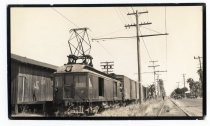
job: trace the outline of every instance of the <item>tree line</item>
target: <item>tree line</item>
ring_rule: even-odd
[[[190,92],[189,93],[185,93],[189,90],[188,89],[187,87],[179,88],[179,87],[174,90],[171,94],[171,97],[176,98],[185,98],[183,97],[193,98],[202,97],[203,95],[202,96],[203,92],[203,88],[202,90],[203,86],[202,87],[203,79],[203,73],[202,69],[200,69],[196,72],[199,74],[199,79],[200,80],[196,81],[192,78],[188,78],[187,81],[187,82],[189,85]]]

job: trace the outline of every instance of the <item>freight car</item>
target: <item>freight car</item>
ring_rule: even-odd
[[[121,81],[122,93],[122,99],[124,103],[128,104],[136,102],[139,100],[139,86],[137,82],[131,79],[126,76],[122,75],[116,75],[116,78]]]
[[[107,108],[115,105],[120,103],[122,100],[122,93],[120,89],[121,82],[115,78],[109,75],[99,71],[90,66],[82,64],[67,64],[63,66],[58,68],[57,72],[54,73],[55,80],[54,83],[54,103],[56,110],[56,114],[59,115],[65,115],[86,114],[84,113],[92,114],[97,113],[99,109]]]
[[[55,72],[57,68],[57,66],[52,65],[41,62],[14,54],[11,54],[11,80],[10,84],[11,88],[11,94],[9,95],[11,100],[10,102],[11,104],[11,108],[12,114],[17,114],[21,112],[35,112],[41,114],[46,111],[47,107],[49,111],[49,106],[52,106],[53,96],[53,72]]]

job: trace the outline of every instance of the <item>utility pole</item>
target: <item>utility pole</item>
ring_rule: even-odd
[[[202,96],[203,88],[203,76],[202,78],[203,74],[202,76],[203,72],[202,67],[201,63],[202,65],[201,60],[202,57],[199,56],[197,57],[194,56],[194,59],[198,59],[199,61],[199,66],[200,70],[198,72],[200,77],[201,85],[200,96]]]
[[[156,67],[159,67],[161,65],[155,65],[156,62],[159,62],[157,61],[151,60],[153,61],[148,61],[151,62],[152,62],[152,66],[148,66],[148,67],[152,67],[153,68],[154,80],[154,85],[156,80],[155,77],[156,73],[155,70],[156,72]]]
[[[135,15],[136,20],[136,24],[125,25],[126,29],[128,26],[129,28],[132,27],[136,27],[137,44],[137,54],[138,70],[138,77],[139,89],[139,93],[140,103],[144,102],[143,101],[143,100],[142,96],[143,98],[142,90],[141,75],[141,62],[140,55],[141,57],[140,52],[140,42],[139,33],[140,27],[138,26],[144,25],[148,25],[152,23],[146,22],[148,23],[143,23],[139,24],[139,19],[138,19],[140,14],[144,14],[149,12],[148,11],[140,12],[139,13],[137,9],[136,12],[126,14],[129,15]]]
[[[107,62],[99,62],[102,64],[99,66],[103,67],[101,68],[107,70],[102,72],[106,72],[104,73],[109,74],[110,72],[114,72],[110,70],[115,68],[112,67],[114,66],[114,62],[113,61],[109,62],[105,61]]]
[[[175,82],[178,84],[178,89],[179,87],[179,83],[181,82]]]
[[[202,57],[199,56],[197,57],[194,56],[194,59],[198,59],[199,61],[199,66],[200,70],[202,70],[201,59]]]
[[[203,79],[201,73],[203,70],[202,71],[201,58],[203,58],[199,56],[197,57],[194,56],[194,59],[198,59],[199,61],[199,67],[201,71],[199,72],[201,83],[203,83]]]
[[[157,61],[151,60],[153,61],[148,61],[152,63],[152,65],[147,67],[152,67],[153,69],[154,83],[156,90],[155,89],[156,95],[157,97],[157,86],[155,82],[156,82],[156,77],[155,79],[156,71],[156,67],[159,67],[161,65],[155,65],[156,62],[159,62]]]
[[[183,82],[185,88],[185,75],[187,74],[182,74],[183,76]]]
[[[159,79],[159,75],[161,74],[156,73],[157,77],[156,82],[157,80],[157,94],[160,95],[160,90]]]
[[[99,38],[91,39],[94,41],[108,39],[122,39],[137,38],[137,57],[138,71],[138,75],[139,91],[139,100],[141,104],[143,101],[142,87],[141,78],[141,66],[140,49],[140,37],[151,37],[155,36],[168,35],[168,33],[152,34],[143,35],[139,35],[140,27],[143,25],[148,25],[153,23],[148,22],[140,23],[139,25],[139,15],[142,14],[148,13],[148,11],[138,12],[138,10],[135,11],[137,12],[133,11],[133,13],[129,13],[126,15],[134,15],[136,19],[136,24],[133,24],[125,25],[126,28],[135,27],[136,27],[136,35],[134,36],[125,36],[111,37],[103,38]]]

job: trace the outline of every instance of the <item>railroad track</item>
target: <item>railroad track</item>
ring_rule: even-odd
[[[172,116],[170,115],[177,116],[191,116],[190,114],[178,105],[172,100],[168,100],[164,101],[164,102],[159,111],[157,114],[157,116]],[[169,111],[173,109],[174,110],[176,110],[176,113],[171,112]]]

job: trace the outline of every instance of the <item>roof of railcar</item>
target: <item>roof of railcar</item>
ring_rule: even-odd
[[[130,78],[124,75],[116,75],[116,78],[127,78],[133,81],[136,81],[137,83],[137,81]]]
[[[38,61],[25,57],[14,54],[11,54],[11,59],[15,60],[22,63],[29,64],[42,67],[50,69],[55,70],[59,67],[54,65],[53,65]]]
[[[64,65],[60,67],[59,66],[56,73],[68,73],[66,70],[66,67],[71,67],[71,69],[69,73],[74,73],[82,72],[97,73],[97,74],[105,76],[110,78],[115,79],[119,81],[116,77],[110,75],[100,71],[92,67],[88,66],[84,64],[68,64]]]

